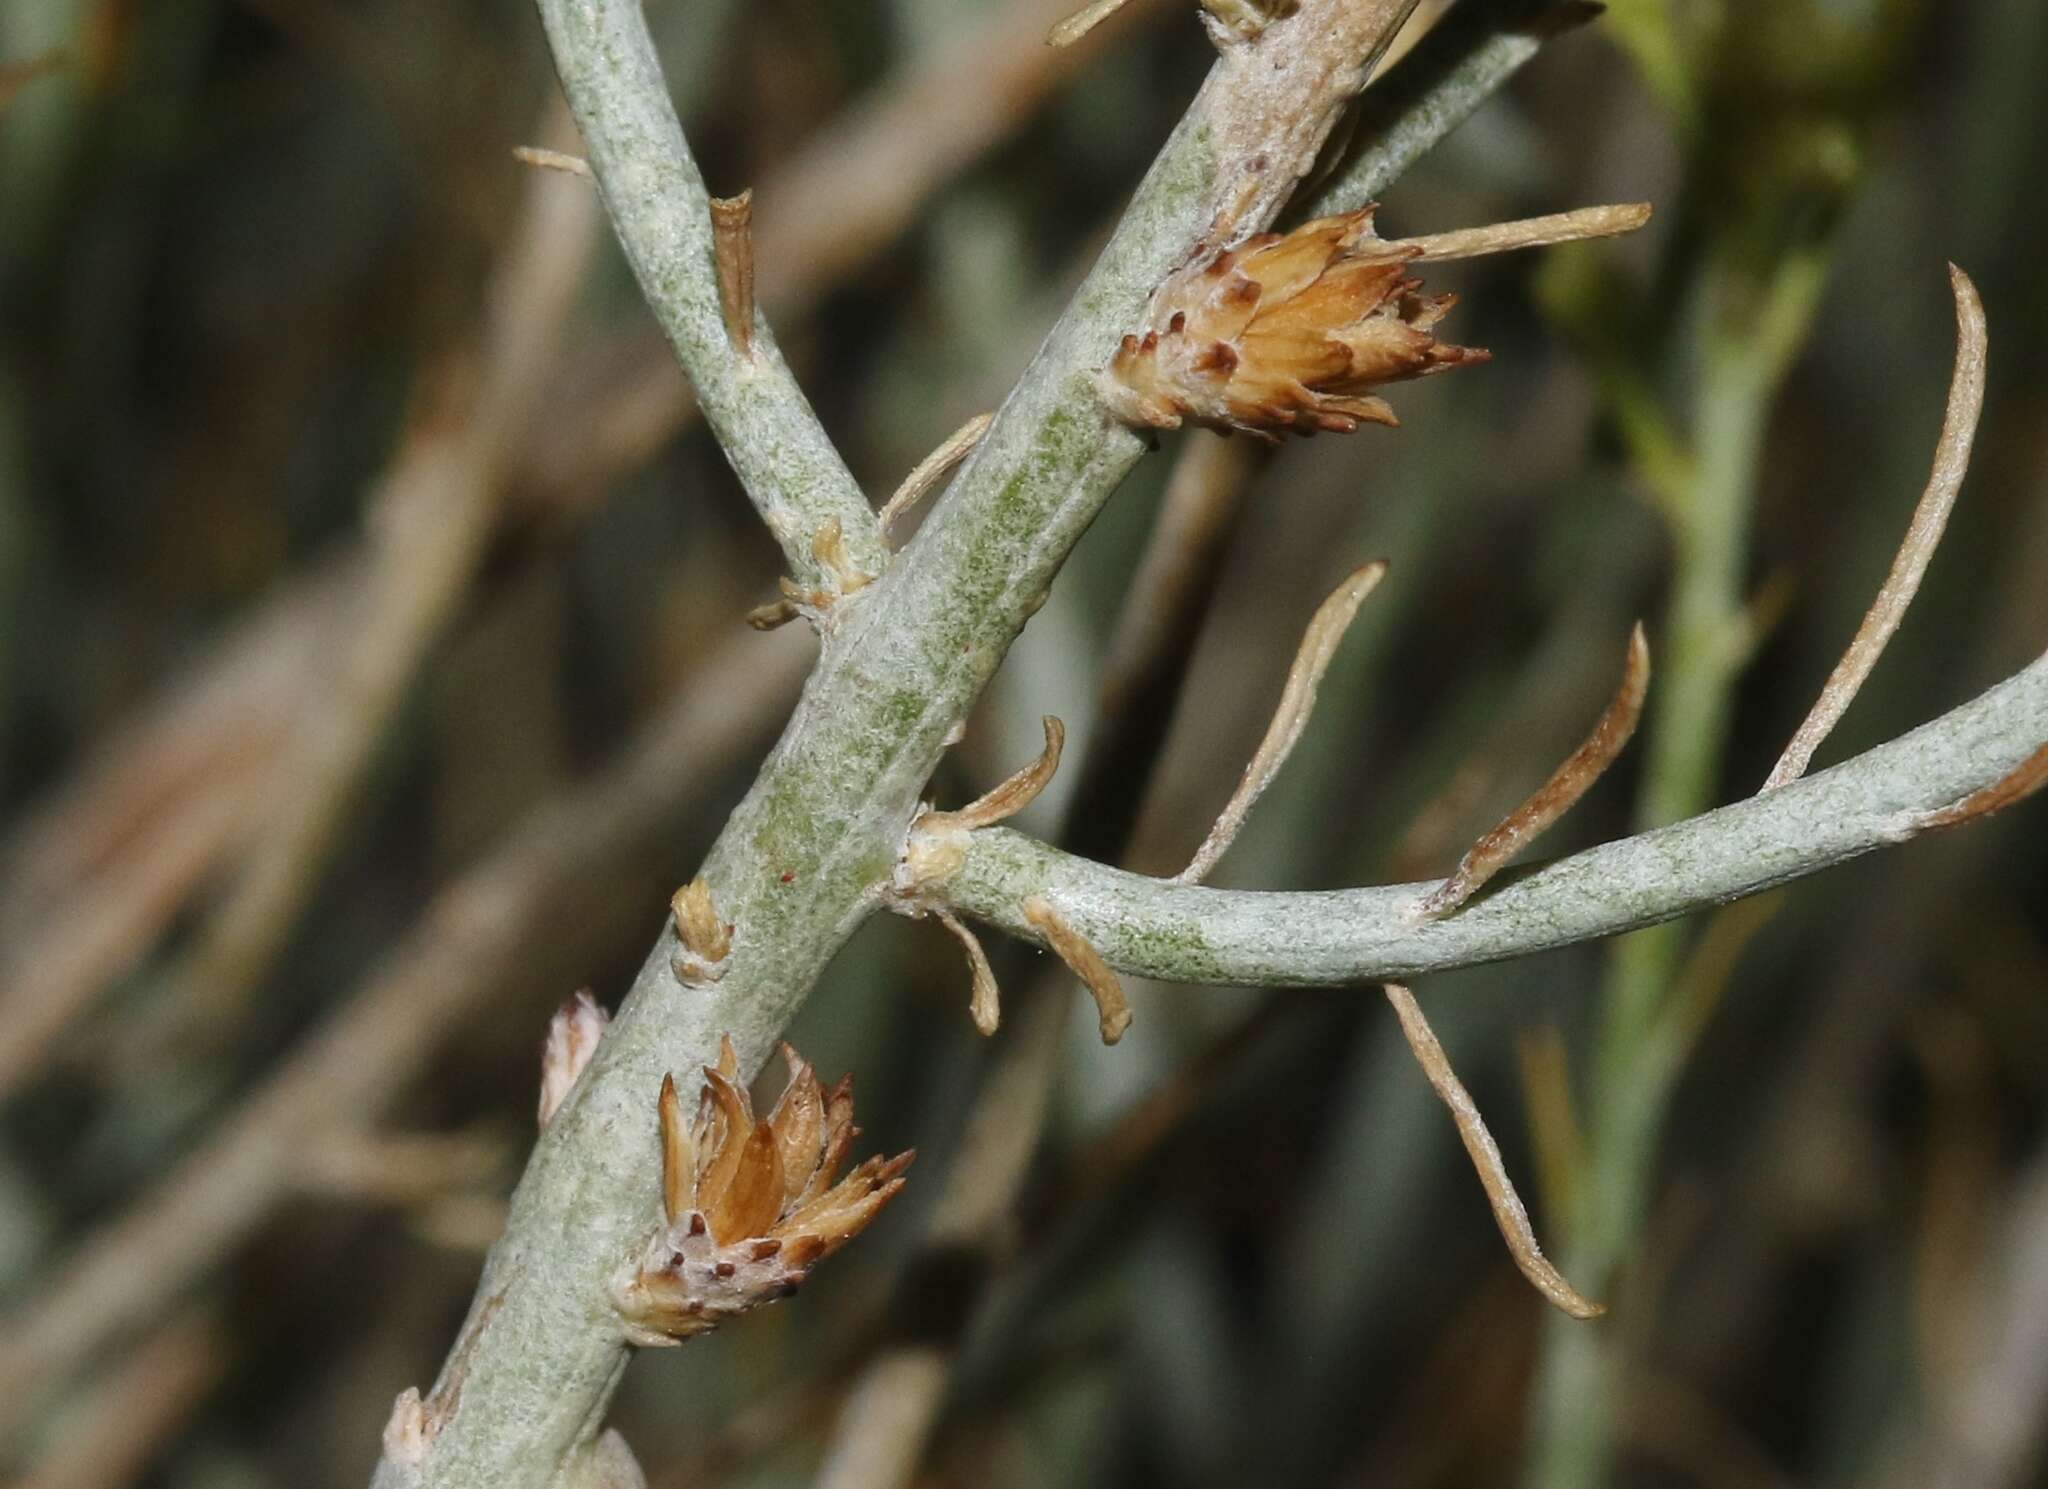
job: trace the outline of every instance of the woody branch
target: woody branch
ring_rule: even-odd
[[[742,1072],[757,1069],[829,958],[885,895],[898,852],[941,755],[1081,534],[1146,444],[1102,409],[1092,376],[1158,285],[1210,234],[1237,237],[1264,227],[1288,199],[1406,5],[1402,0],[1311,0],[1255,42],[1229,46],[1149,174],[1096,266],[973,455],[910,545],[835,614],[804,700],[703,866],[703,881],[732,942],[715,985],[685,987],[673,967],[681,948],[669,923],[587,1068],[539,1141],[459,1342],[427,1399],[446,1404],[430,1435],[380,1464],[376,1484],[558,1489],[614,1471],[597,1435],[629,1348],[605,1283],[659,1214],[656,1099],[665,1076],[711,1063],[729,1032]],[[719,300],[707,197],[669,106],[638,0],[539,0],[555,61],[616,229],[729,454],[758,502],[803,493],[808,537],[778,533],[801,582],[818,533],[835,517],[849,546],[870,529],[852,521],[852,495],[794,387],[739,366]],[[772,359],[772,345],[757,320],[753,356]]]

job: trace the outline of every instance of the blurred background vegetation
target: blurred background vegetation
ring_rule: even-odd
[[[528,1143],[545,1018],[580,983],[611,1003],[775,732],[813,643],[741,627],[779,567],[647,317],[582,181],[515,163],[514,145],[569,149],[535,19],[518,0],[12,0],[0,23],[0,1473],[42,1486],[335,1487],[365,1482],[393,1394],[434,1375]],[[1570,1276],[1612,1306],[1597,1325],[1552,1320],[1512,1271],[1448,1123],[1375,995],[1134,988],[1134,1030],[1110,1051],[1064,981],[989,1043],[972,1032],[959,950],[936,926],[882,918],[841,956],[791,1036],[823,1072],[857,1071],[868,1143],[922,1151],[906,1197],[797,1301],[633,1368],[617,1416],[657,1484],[809,1484],[876,1349],[929,1344],[952,1365],[915,1481],[938,1485],[2020,1485],[2048,1483],[2048,860],[2037,809],[1868,860],[1704,923],[1432,981],[1419,989]],[[1920,605],[1820,764],[1893,735],[2013,670],[2048,644],[2047,10],[2029,0],[1616,0],[1602,20],[1561,38],[1386,197],[1389,233],[1429,232],[1603,200],[1654,199],[1659,219],[1635,241],[1434,270],[1464,300],[1449,329],[1495,362],[1394,393],[1405,427],[1297,443],[1253,470],[1159,764],[1111,783],[1140,812],[1130,863],[1178,868],[1258,738],[1301,625],[1334,581],[1372,555],[1393,566],[1336,663],[1316,723],[1218,882],[1288,888],[1435,875],[1578,740],[1612,686],[1629,620],[1646,616],[1660,671],[1643,740],[1549,846],[1556,851],[1755,790],[1874,592],[1925,477],[1952,355],[1947,259],[1976,276],[1992,319],[1992,391],[1973,473]],[[877,499],[958,423],[999,401],[1213,55],[1187,5],[1141,0],[1074,53],[1046,50],[1047,0],[653,0],[649,10],[713,190],[755,187],[762,295],[823,419]],[[936,785],[956,802],[1034,753],[1041,712],[1087,740],[1107,638],[1185,435],[1148,460],[1091,533]],[[922,1242],[980,1112],[1032,1147],[1039,1117],[1001,1083],[1031,1039],[1052,1084],[1033,1158],[968,1244]],[[1457,0],[1451,26],[1530,7]],[[1057,824],[1072,772],[1026,825]]]

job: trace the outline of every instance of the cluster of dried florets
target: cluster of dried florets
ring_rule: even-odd
[[[784,1045],[789,1081],[768,1119],[756,1121],[729,1039],[717,1067],[708,1067],[693,1121],[685,1121],[673,1078],[665,1078],[660,1098],[665,1224],[614,1281],[613,1293],[631,1341],[644,1345],[672,1344],[709,1330],[742,1312],[792,1294],[815,1264],[859,1233],[898,1191],[915,1152],[868,1159],[833,1183],[855,1135],[851,1076],[825,1092],[812,1067]]]
[[[1140,427],[1175,428],[1185,421],[1276,438],[1282,433],[1353,432],[1361,422],[1398,423],[1390,406],[1366,390],[1487,359],[1488,352],[1439,342],[1432,330],[1455,302],[1454,295],[1426,296],[1405,269],[1424,252],[1417,244],[1389,243],[1374,232],[1372,206],[1353,213],[1315,220],[1287,234],[1264,234],[1190,264],[1167,279],[1149,303],[1145,331],[1125,337],[1101,380],[1106,400],[1118,418]]]

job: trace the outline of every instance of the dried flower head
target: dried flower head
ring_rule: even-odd
[[[794,1293],[813,1266],[860,1232],[899,1190],[915,1151],[889,1158],[871,1157],[834,1182],[855,1135],[850,1075],[825,1092],[811,1066],[784,1044],[789,1081],[768,1119],[756,1121],[728,1039],[717,1067],[707,1067],[694,1121],[685,1122],[673,1077],[664,1079],[660,1100],[665,1224],[613,1282],[614,1299],[633,1343],[667,1345],[706,1332],[740,1313]]]
[[[1264,234],[1189,265],[1168,278],[1152,298],[1144,332],[1125,337],[1100,382],[1115,415],[1134,426],[1175,429],[1183,420],[1275,438],[1281,433],[1352,432],[1362,422],[1396,424],[1392,409],[1367,389],[1487,359],[1488,352],[1440,342],[1432,329],[1456,302],[1452,295],[1426,296],[1405,270],[1424,251],[1415,244],[1387,243],[1374,232],[1372,206],[1353,213],[1312,221],[1285,235]]]

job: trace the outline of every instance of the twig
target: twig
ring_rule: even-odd
[[[1541,787],[1472,845],[1449,878],[1420,902],[1417,914],[1431,920],[1456,911],[1515,857],[1575,805],[1609,768],[1633,735],[1641,715],[1649,681],[1650,661],[1645,635],[1639,622],[1631,633],[1622,683],[1591,734],[1552,774]]]
[[[1320,606],[1306,628],[1270,724],[1237,788],[1176,883],[1200,884],[1235,840],[1251,810],[1290,756],[1312,716],[1320,683],[1359,608],[1387,571],[1385,562],[1376,560],[1354,571]]]
[[[8,1031],[8,1069],[30,1070],[55,1035],[122,969],[43,938],[69,934],[139,948],[151,944],[186,901],[155,878],[118,865],[77,909],[56,907],[60,878],[117,850],[131,861],[182,862],[195,877],[217,866],[253,825],[271,822],[275,810],[257,800],[269,777],[256,755],[334,687],[323,660],[333,638],[359,629],[332,612],[341,602],[361,603],[369,556],[359,547],[338,555],[238,626],[199,672],[165,697],[117,755],[94,763],[8,843],[0,886],[0,935],[31,934],[40,940],[16,965],[26,968],[91,967],[94,974],[48,999],[0,974],[0,1027]],[[1003,8],[919,59],[820,136],[820,142],[769,182],[758,293],[786,311],[801,310],[908,222],[938,184],[1010,130],[1100,42],[1063,53],[1032,44],[1064,0],[1028,0]],[[664,347],[652,369],[640,366],[577,396],[560,419],[530,421],[513,464],[522,475],[518,516],[540,515],[554,526],[584,511],[620,469],[664,442],[695,410]],[[156,809],[149,805],[186,763],[242,800],[209,856],[160,850],[126,838]],[[1162,9],[1164,0],[1135,0],[1117,27]],[[616,426],[624,416],[636,433],[622,441]],[[9,1010],[41,1008],[34,1020]]]
[[[537,939],[553,944],[567,927],[592,926],[618,913],[616,887],[607,871],[679,820],[715,776],[714,762],[730,757],[765,729],[797,684],[807,659],[802,648],[763,645],[748,638],[711,657],[605,775],[533,812],[494,853],[441,893],[373,975],[197,1150],[121,1217],[82,1244],[0,1327],[0,1433],[114,1337],[144,1326],[296,1191],[304,1149],[337,1128],[372,1122],[412,1081],[438,1045],[478,1008],[519,982]],[[678,758],[699,761],[698,771],[676,771]]]
[[[1803,774],[1816,750],[1843,716],[1902,622],[1939,543],[1965,477],[1984,400],[1988,354],[1988,333],[1982,302],[1969,276],[1952,264],[1949,270],[1957,317],[1957,348],[1946,412],[1929,479],[1884,584],[1806,719],[1794,734],[1761,790],[1773,790]]]
[[[742,485],[780,546],[792,575],[804,589],[822,589],[827,579],[811,549],[813,535],[828,519],[837,519],[856,565],[865,573],[880,573],[887,556],[872,510],[802,394],[764,324],[753,324],[750,355],[737,352],[729,332],[721,279],[740,279],[737,262],[721,276],[708,193],[681,129],[640,9],[609,3],[576,6],[544,0],[540,8],[563,87],[619,238],[642,290]]]
[[[1387,248],[1413,251],[1416,263],[1454,260],[1627,234],[1646,226],[1652,213],[1650,202],[1584,208],[1529,219],[1390,241]]]
[[[1518,877],[1452,918],[1418,923],[1409,912],[1429,885],[1296,893],[1227,891],[1147,879],[1078,859],[1002,827],[970,834],[959,870],[927,891],[936,903],[1026,937],[1035,931],[1017,907],[1035,893],[1055,900],[1112,966],[1131,975],[1161,980],[1231,985],[1342,986],[1512,958],[1652,925],[1774,887],[1927,831],[1929,817],[2003,782],[2048,742],[2048,656],[1976,698],[1910,733],[1813,777],[1690,819],[1586,850]]]
[[[885,534],[902,515],[920,502],[935,489],[943,477],[978,445],[993,421],[993,413],[981,413],[969,419],[919,463],[902,482],[880,511],[878,521]]]
[[[1442,1047],[1408,988],[1391,982],[1383,988],[1399,1019],[1402,1031],[1434,1090],[1450,1111],[1487,1196],[1497,1224],[1519,1270],[1551,1304],[1574,1319],[1591,1319],[1605,1312],[1604,1307],[1582,1297],[1543,1255],[1525,1208],[1513,1186],[1499,1150],[1469,1094],[1455,1074]]]
[[[743,1069],[761,1061],[845,938],[886,893],[875,872],[893,862],[916,802],[945,748],[1079,539],[1146,446],[1100,407],[1091,374],[1141,312],[1152,290],[1211,233],[1262,230],[1309,168],[1405,5],[1402,0],[1310,0],[1252,45],[1227,50],[1148,174],[1101,257],[919,535],[834,634],[780,740],[703,865],[737,934],[731,967],[712,994],[676,984],[668,934],[652,951],[575,1096],[543,1132],[477,1294],[500,1302],[468,1354],[464,1403],[417,1463],[383,1462],[377,1489],[491,1482],[500,1489],[545,1489],[580,1472],[621,1371],[623,1340],[594,1321],[584,1300],[618,1265],[614,1238],[645,1212],[655,1136],[632,1120],[663,1073],[703,1061],[714,1029],[730,1030]],[[700,190],[666,100],[638,0],[540,0],[553,51],[630,259],[653,266],[687,239]],[[657,300],[704,270],[702,256],[642,276]],[[742,468],[735,440],[766,425],[719,431]],[[700,380],[699,395],[718,424],[718,397]]]

